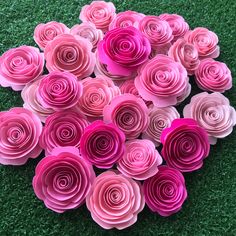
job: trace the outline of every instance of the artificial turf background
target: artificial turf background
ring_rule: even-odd
[[[189,196],[180,213],[168,218],[163,218],[150,212],[147,208],[139,215],[138,223],[128,229],[120,232],[116,230],[106,231],[102,229],[92,220],[86,207],[59,215],[47,209],[35,196],[31,185],[34,169],[40,158],[36,160],[31,160],[25,165],[21,167],[0,166],[0,235],[38,235],[100,235],[104,234],[111,235],[191,235],[236,235],[236,129],[230,136],[223,140],[218,141],[217,145],[211,148],[211,154],[200,171],[185,175]],[[205,1],[191,0],[119,0],[113,0],[118,11],[133,10],[148,14],[158,14],[166,12],[180,14],[186,19],[192,28],[199,26],[207,27],[218,34],[220,40],[221,54],[218,60],[226,62],[235,77],[236,73],[236,59],[235,55],[236,43],[236,35],[235,20],[236,4],[235,0],[211,0]],[[70,0],[66,1],[44,0],[0,0],[0,55],[9,48],[23,45],[35,45],[32,37],[34,28],[38,23],[54,20],[63,22],[70,27],[77,23],[80,10],[88,1],[80,1]],[[5,88],[0,88],[0,109],[5,110],[15,106],[22,106],[21,94]],[[236,89],[234,88],[230,91],[225,93],[235,108],[236,105]],[[199,91],[192,81],[195,93]]]

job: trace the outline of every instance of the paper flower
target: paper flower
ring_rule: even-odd
[[[91,190],[86,199],[86,203],[87,207],[91,213],[93,220],[103,228],[106,229],[110,229],[115,228],[121,230],[130,226],[134,224],[137,220],[137,216],[139,212],[141,212],[145,204],[143,195],[140,184],[131,179],[124,176],[114,171],[107,171],[97,176],[94,182]]]
[[[0,85],[3,87],[11,87],[13,90],[18,91],[22,90],[27,83],[35,79],[40,76],[43,72],[44,62],[44,57],[43,53],[40,53],[39,49],[34,47],[28,46],[21,46],[19,47],[10,49],[3,54],[0,58]]]
[[[38,164],[35,171],[35,175],[33,179],[33,185],[34,191],[36,195],[39,199],[43,201],[46,207],[58,213],[62,213],[70,209],[78,208],[80,206],[85,202],[85,199],[89,192],[91,188],[93,182],[95,178],[95,174],[93,170],[91,165],[84,160],[80,155],[78,149],[71,147],[55,148],[52,153],[48,156],[42,159]]]

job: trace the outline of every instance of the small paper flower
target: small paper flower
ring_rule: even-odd
[[[15,107],[8,111],[4,111],[0,112],[0,135],[1,133],[0,142],[0,164],[7,165],[22,165],[26,163],[29,158],[34,158],[38,157],[42,150],[38,143],[39,141],[39,137],[42,131],[42,125],[38,117],[30,111],[26,109],[22,108]]]
[[[120,90],[122,94],[129,93],[134,95],[138,97],[140,97],[140,96],[137,89],[136,88],[134,82],[134,80],[130,79],[131,80],[127,80],[123,82],[120,86]]]
[[[35,175],[33,179],[33,188],[36,195],[39,199],[43,201],[47,208],[58,213],[62,213],[70,209],[78,208],[80,206],[85,202],[85,199],[89,192],[91,188],[93,182],[95,178],[95,174],[93,170],[91,165],[84,160],[80,155],[78,149],[71,147],[55,148],[52,153],[48,156],[42,159],[38,164],[35,171]]]
[[[87,207],[91,213],[93,220],[103,228],[106,229],[110,229],[115,228],[121,230],[126,228],[132,225],[137,221],[137,217],[138,213],[142,211],[145,204],[143,195],[140,184],[131,179],[126,177],[121,174],[114,171],[107,171],[97,176],[94,182],[91,190],[89,194],[86,199],[86,203]]]
[[[166,217],[176,213],[181,210],[183,204],[187,197],[187,192],[185,184],[184,176],[177,170],[173,168],[166,166],[160,166],[157,174],[148,179],[144,181],[143,189],[145,201],[148,206],[153,212],[157,212],[160,215]]]

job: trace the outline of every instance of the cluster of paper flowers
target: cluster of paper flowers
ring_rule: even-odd
[[[82,23],[74,26],[70,29],[62,23],[54,22],[39,25],[35,28],[34,39],[41,50],[31,46],[22,46],[8,50],[0,58],[0,84],[4,87],[10,87],[16,91],[20,91],[24,102],[23,108],[14,108],[0,113],[0,163],[4,165],[24,165],[29,158],[37,158],[43,149],[46,155],[37,165],[33,182],[33,188],[37,197],[42,200],[49,209],[59,213],[81,206],[85,202],[94,220],[102,227],[106,229],[116,228],[123,229],[135,223],[145,204],[153,211],[163,216],[168,216],[179,211],[187,197],[187,193],[183,172],[195,171],[202,167],[204,159],[208,156],[211,144],[215,144],[218,138],[223,138],[230,134],[236,122],[236,112],[222,93],[232,87],[231,73],[226,64],[215,60],[220,54],[217,35],[208,29],[199,27],[192,30],[182,16],[174,14],[162,14],[158,16],[151,16],[132,11],[127,11],[116,14],[115,6],[111,2],[95,1],[83,7],[80,16]],[[190,103],[184,107],[182,119],[174,106],[178,105],[190,95],[191,89],[188,75],[193,75],[197,84],[204,92],[193,96]],[[96,176],[93,167],[100,168],[105,172]],[[45,60],[48,73],[43,75]],[[158,145],[162,149],[160,154],[156,148]]]

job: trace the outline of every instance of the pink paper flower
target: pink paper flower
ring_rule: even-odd
[[[0,57],[0,85],[3,87],[11,87],[13,90],[18,91],[22,90],[25,85],[29,82],[35,79],[40,76],[43,72],[44,62],[44,57],[43,53],[40,53],[39,49],[34,47],[28,46],[22,46],[10,49],[6,52]]]
[[[124,94],[113,98],[111,103],[104,108],[103,113],[105,122],[111,122],[115,124],[119,129],[123,131],[127,139],[133,139],[138,138],[139,135],[147,129],[149,123],[148,110],[147,106],[142,99],[135,96],[131,94]]]
[[[151,48],[150,44],[148,40],[140,31],[133,27],[129,27],[125,28],[117,28],[112,30],[108,32],[103,39],[98,45],[98,56],[101,63],[106,64],[109,72],[112,73],[123,76],[130,76],[135,73],[138,68],[145,62],[147,61],[149,56],[151,52]]]
[[[164,107],[177,104],[179,100],[178,98],[186,94],[186,90],[189,85],[189,81],[186,70],[180,63],[176,62],[171,58],[167,56],[163,55],[158,55],[145,64],[140,69],[138,75],[135,79],[135,85],[138,91],[142,98],[148,101],[152,101],[156,107]]]
[[[112,2],[98,1],[93,1],[90,5],[86,5],[82,7],[81,12],[79,18],[82,22],[89,22],[93,23],[96,27],[96,28],[101,30],[105,33],[108,29],[109,25],[116,15],[116,9],[113,3]]]
[[[157,212],[160,215],[166,217],[176,213],[181,210],[183,204],[187,197],[187,192],[185,184],[184,176],[177,170],[173,168],[166,166],[160,166],[157,174],[150,178],[144,181],[143,189],[144,193],[145,201],[148,206],[153,212]]]
[[[134,80],[130,79],[131,80],[127,80],[123,82],[120,86],[120,90],[122,94],[124,94],[129,93],[134,95],[138,97],[140,97],[140,96],[137,89],[136,88],[134,82]]]
[[[222,93],[228,90],[232,87],[232,79],[231,72],[225,63],[220,62],[210,58],[205,58],[207,59],[202,60],[195,74],[195,80],[198,86],[202,89],[207,91],[216,92],[220,92]]]
[[[78,79],[82,79],[92,74],[94,69],[95,63],[95,59],[94,55],[91,51],[93,46],[89,41],[81,37],[68,34],[61,34],[47,44],[44,52],[46,61],[46,66],[49,72],[54,71],[67,71],[75,75]]]
[[[215,93],[209,94],[207,92],[203,92],[192,97],[190,104],[186,105],[183,111],[184,117],[188,118],[192,118],[196,120],[199,124],[199,125],[205,129],[209,136],[211,144],[216,144],[217,138],[223,138],[229,135],[233,131],[233,127],[236,123],[236,112],[234,108],[230,105],[229,101],[226,97],[219,93]]]
[[[34,35],[33,37],[35,41],[42,51],[44,49],[49,41],[51,41],[57,36],[61,34],[69,33],[70,31],[68,27],[62,23],[54,21],[50,21],[52,22],[42,23],[37,25],[34,31]]]
[[[86,199],[86,203],[87,207],[91,213],[93,220],[103,228],[106,229],[110,229],[115,228],[121,230],[126,228],[132,225],[137,221],[137,217],[138,213],[142,211],[145,204],[143,195],[140,184],[131,179],[126,177],[121,174],[114,171],[107,171],[97,176],[93,184],[92,188],[89,194]]]
[[[128,177],[133,178],[137,180],[144,180],[149,178],[154,175],[158,172],[158,166],[162,164],[162,159],[160,155],[156,149],[155,150],[155,145],[150,141],[145,139],[139,140],[141,139],[133,139],[135,140],[127,141],[126,144],[126,149],[125,153],[122,158],[118,160],[117,165],[117,169],[124,175]]]
[[[82,156],[92,164],[99,168],[106,169],[110,168],[121,158],[124,153],[125,147],[125,137],[124,133],[117,128],[114,124],[106,124],[101,121],[95,121],[89,125],[85,130],[80,142],[80,147]]]
[[[42,131],[42,125],[38,117],[30,111],[26,109],[22,108],[15,107],[8,111],[4,111],[0,112],[0,135],[1,133],[0,142],[0,164],[7,165],[22,165],[26,163],[29,158],[34,158],[38,157],[42,150],[38,144],[40,135]]]
[[[62,148],[55,148],[50,156],[43,158],[38,164],[35,171],[35,175],[33,179],[33,188],[36,195],[39,199],[43,201],[46,207],[58,213],[62,213],[70,209],[78,208],[80,206],[85,202],[85,199],[89,192],[91,188],[93,182],[95,178],[95,174],[93,170],[91,165],[84,160],[80,155],[78,149],[71,147],[64,147]]]
[[[209,155],[210,147],[208,136],[206,132],[203,128],[198,125],[197,121],[191,119],[184,118],[180,119],[176,119],[172,122],[171,127],[163,130],[161,136],[161,142],[163,145],[162,151],[162,155],[166,162],[168,166],[172,167],[181,171],[182,172],[191,172],[199,169],[202,167],[204,158],[205,158]]]

